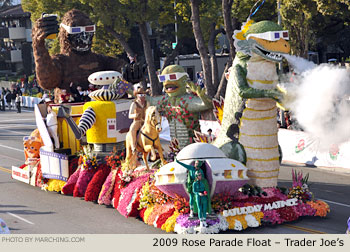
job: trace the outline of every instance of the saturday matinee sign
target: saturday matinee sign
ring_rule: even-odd
[[[297,198],[293,198],[283,201],[277,201],[270,203],[262,204],[258,204],[253,206],[241,207],[237,207],[232,209],[226,210],[223,211],[223,215],[224,217],[240,215],[247,214],[249,214],[262,211],[272,210],[290,206],[294,206],[298,205],[298,200]]]

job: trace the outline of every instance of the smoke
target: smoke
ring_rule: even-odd
[[[339,144],[350,140],[350,70],[327,64],[317,65],[304,59],[289,55],[285,56],[293,68],[295,72],[300,73],[295,75],[291,75],[287,82],[282,84],[287,91],[288,95],[284,102],[286,106],[292,113],[302,128],[307,132],[311,134],[316,138],[320,140],[320,147],[328,148],[332,144]]]
[[[287,60],[292,67],[293,65],[293,71],[298,74],[302,74],[301,73],[312,69],[316,67],[316,65],[312,62],[300,57],[287,54],[283,54],[283,55]]]

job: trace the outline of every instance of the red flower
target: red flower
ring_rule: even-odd
[[[191,101],[192,97],[192,96],[190,96],[189,98]]]

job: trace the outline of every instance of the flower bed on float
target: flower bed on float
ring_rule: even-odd
[[[315,200],[307,185],[308,176],[303,177],[301,173],[293,172],[293,187],[287,190],[280,188],[261,188],[245,185],[232,195],[220,194],[212,196],[212,208],[214,213],[206,221],[208,227],[200,227],[198,218],[189,218],[189,201],[179,196],[173,198],[165,194],[155,186],[155,173],[158,169],[152,169],[148,171],[141,169],[137,169],[131,173],[130,171],[123,171],[129,175],[124,176],[121,162],[124,158],[124,153],[119,152],[105,158],[105,163],[95,161],[91,164],[87,160],[95,158],[82,153],[79,159],[75,159],[70,163],[71,175],[63,187],[61,193],[83,198],[87,201],[93,201],[105,205],[111,205],[121,214],[127,218],[132,217],[139,218],[145,223],[168,232],[175,232],[180,234],[203,233],[218,233],[229,229],[239,231],[260,226],[280,224],[293,221],[303,216],[314,216],[325,217],[330,211],[328,204],[320,200]],[[47,189],[47,183],[41,187]]]

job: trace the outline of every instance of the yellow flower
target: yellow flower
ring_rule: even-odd
[[[152,212],[154,208],[153,204],[152,206],[148,207],[145,212],[144,215],[144,222],[147,223],[147,220],[149,216]]]
[[[167,232],[173,232],[175,227],[177,217],[179,216],[179,212],[177,211],[175,211],[172,216],[168,218],[164,224],[162,225],[161,229],[166,231]]]

